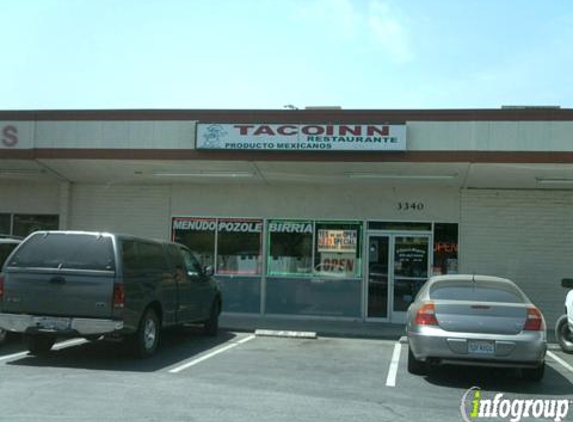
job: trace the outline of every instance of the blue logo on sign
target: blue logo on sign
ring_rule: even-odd
[[[220,139],[228,134],[221,125],[217,124],[213,124],[206,127],[204,135],[203,133],[204,142],[203,146],[207,148],[221,148],[223,143],[224,142]]]

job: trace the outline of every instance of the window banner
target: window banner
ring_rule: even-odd
[[[199,231],[215,231],[231,233],[262,233],[262,220],[238,219],[221,219],[217,220],[213,218],[178,217],[173,217],[173,229],[176,230]]]
[[[356,253],[357,245],[357,230],[339,230],[319,229],[317,238],[318,246],[318,252]]]
[[[173,223],[173,230],[201,231],[215,231],[217,227],[216,219],[203,218],[181,217],[176,217],[172,219]]]

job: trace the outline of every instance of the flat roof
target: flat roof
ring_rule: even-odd
[[[165,120],[198,121],[214,123],[314,123],[345,123],[364,124],[373,122],[395,124],[404,123],[408,121],[573,121],[573,109],[542,107],[483,109],[429,109],[375,110],[341,109],[256,110],[238,109],[227,110],[221,109],[141,109],[91,110],[0,110],[0,120],[25,121],[115,121],[138,120]]]

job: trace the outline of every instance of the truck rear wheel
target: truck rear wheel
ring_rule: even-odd
[[[132,346],[134,354],[139,358],[147,358],[153,355],[156,350],[159,343],[161,328],[159,319],[155,310],[149,307],[145,312],[140,322],[138,330],[132,339]]]
[[[210,316],[208,320],[204,324],[204,334],[212,337],[217,336],[218,332],[218,320],[220,312],[219,306],[219,301],[215,300],[211,307]]]
[[[50,335],[40,334],[38,335],[25,335],[24,340],[26,347],[31,354],[36,355],[45,355],[50,351],[56,340],[56,336]]]

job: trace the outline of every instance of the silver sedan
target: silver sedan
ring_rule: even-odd
[[[406,327],[409,346],[408,365],[409,372],[415,374],[425,374],[429,366],[443,364],[454,364],[521,368],[523,377],[533,381],[541,380],[544,374],[547,345],[546,336],[546,324],[543,316],[516,284],[507,278],[471,275],[449,275],[432,277],[422,288],[408,309]]]

